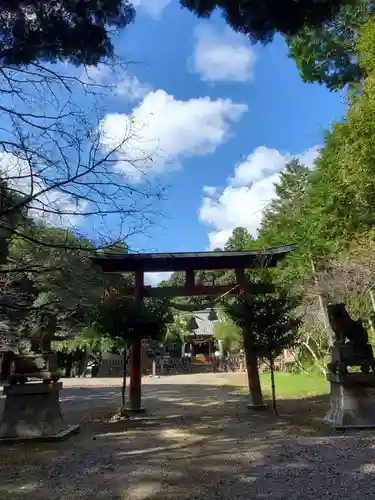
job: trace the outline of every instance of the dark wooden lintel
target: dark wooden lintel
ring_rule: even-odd
[[[225,294],[234,295],[238,294],[239,288],[235,285],[226,285],[210,286],[196,285],[192,287],[144,287],[142,294],[145,297],[162,297],[195,296],[220,296]],[[272,293],[275,287],[255,284],[256,285],[249,285],[248,292],[253,294],[266,293]],[[130,286],[125,292],[125,296],[134,296],[135,288]]]
[[[108,256],[99,255],[90,259],[96,264],[100,266],[104,272],[112,273],[129,272],[133,272],[137,270],[142,270],[146,272],[171,271],[186,271],[187,269],[202,270],[218,270],[248,268],[256,268],[273,267],[289,253],[295,249],[295,245],[285,245],[280,247],[243,252],[229,252],[225,251],[217,252],[173,253],[145,254],[120,254]]]

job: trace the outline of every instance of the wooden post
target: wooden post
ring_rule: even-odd
[[[141,389],[142,367],[142,339],[138,337],[134,342],[132,346],[131,372],[130,375],[129,400],[130,410],[136,412],[142,411],[141,402]],[[144,276],[143,271],[137,271],[135,274],[135,300],[142,302],[143,300]]]

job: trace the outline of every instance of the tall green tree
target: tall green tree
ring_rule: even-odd
[[[375,22],[372,18],[362,29],[358,41],[358,49],[361,56],[361,62],[367,74],[361,95],[352,98],[344,121],[333,126],[331,131],[327,134],[324,146],[316,162],[316,168],[312,174],[307,193],[307,200],[305,207],[311,232],[310,239],[316,242],[320,240],[331,242],[332,250],[341,251],[352,242],[353,237],[371,229],[375,224],[375,203],[373,194],[375,189],[374,172],[375,147],[373,139],[375,132],[375,66],[374,62]]]
[[[355,88],[361,83],[365,75],[364,67],[360,65],[356,44],[360,28],[367,22],[374,12],[373,2],[366,0],[359,0],[356,2],[343,4],[334,18],[313,27],[309,26],[304,27],[295,35],[287,38],[287,43],[289,47],[289,56],[295,60],[303,81],[310,83],[318,83],[323,84],[330,90],[334,91],[342,89],[348,86]]]
[[[304,165],[297,159],[292,159],[286,165],[283,171],[281,172],[279,181],[275,185],[275,196],[265,210],[263,216],[259,233],[259,237],[265,244],[270,246],[293,242],[296,242],[298,227],[303,216],[303,212],[306,195],[311,173],[308,167]]]
[[[342,272],[349,273],[357,259],[351,251],[354,244],[375,227],[374,182],[375,151],[373,138],[375,133],[375,67],[374,63],[375,23],[372,18],[359,32],[357,47],[366,76],[361,94],[351,98],[345,118],[341,123],[336,123],[326,135],[323,146],[316,161],[314,169],[304,175],[303,170],[294,171],[291,177],[294,195],[291,193],[289,180],[282,177],[276,199],[265,213],[259,237],[267,243],[274,241],[281,242],[284,238],[297,244],[298,249],[285,262],[287,273],[282,275],[295,284],[297,279],[307,297],[306,306],[311,307],[317,296],[320,302],[324,301],[341,282],[343,287],[347,280],[342,278]],[[344,254],[350,255],[351,264],[346,263],[338,272],[337,264],[348,260],[342,258]],[[351,303],[361,304],[359,300],[347,300]],[[325,287],[325,283],[331,283],[330,290]],[[300,180],[302,180],[304,188],[300,190]],[[283,195],[284,185],[289,187]],[[350,283],[362,281],[350,279]],[[320,306],[320,317],[323,312]]]
[[[241,251],[250,250],[254,244],[254,240],[252,236],[246,228],[242,227],[238,227],[233,230],[231,235],[228,239],[225,245],[225,251]]]
[[[25,209],[22,205],[23,198],[13,189],[9,185],[6,179],[0,180],[0,265],[6,264],[9,254],[9,246],[13,237],[15,228],[25,221]]]
[[[167,330],[167,324],[173,321],[173,317],[170,311],[168,301],[160,299],[145,299],[142,303],[133,299],[116,296],[112,296],[100,302],[94,309],[91,318],[93,328],[101,335],[110,339],[118,345],[121,345],[123,352],[123,382],[121,396],[121,407],[119,413],[122,415],[126,414],[125,405],[127,349],[139,338],[153,340],[163,340]]]
[[[113,46],[110,36],[110,28],[122,28],[133,21],[135,13],[134,8],[128,0],[77,0],[73,2],[66,0],[53,0],[38,2],[31,0],[15,0],[0,3],[0,11],[1,26],[0,31],[0,61],[6,65],[27,65],[31,63],[65,61],[78,65],[82,64],[95,65],[104,58],[113,55]]]
[[[181,345],[185,343],[185,336],[187,332],[187,317],[178,314],[174,314],[173,322],[168,323],[165,334],[164,341],[166,344],[173,343],[181,344]]]
[[[303,26],[319,26],[328,20],[334,19],[335,15],[342,5],[356,3],[356,0],[287,0],[282,1],[276,0],[180,0],[181,5],[187,8],[200,17],[206,18],[212,15],[216,9],[221,11],[228,24],[236,31],[248,35],[252,41],[270,42],[277,32],[286,35],[295,35]]]
[[[228,352],[239,351],[243,344],[243,337],[241,328],[229,318],[227,318],[223,321],[220,321],[215,324],[214,329],[214,335],[217,340],[222,340],[224,352]]]
[[[313,171],[296,159],[292,159],[285,167],[281,173],[278,181],[275,185],[275,195],[264,211],[258,236],[259,243],[264,247],[281,245],[287,243],[293,243],[297,245],[297,250],[286,259],[282,267],[286,268],[291,261],[295,264],[290,269],[298,270],[303,273],[310,268],[310,254],[318,253],[324,245],[323,240],[318,238],[315,229],[315,224],[317,223],[307,206],[309,201],[308,192],[310,188]],[[294,277],[298,279],[298,272]],[[281,278],[286,279],[285,274]]]
[[[286,349],[293,347],[297,341],[300,322],[294,314],[298,302],[297,298],[280,289],[274,294],[248,296],[240,297],[225,304],[225,311],[231,320],[242,329],[246,356],[252,353],[261,358],[266,358],[269,363],[271,373],[272,401],[273,411],[277,414],[274,369],[274,359]]]
[[[40,293],[47,293],[54,304],[65,308],[74,308],[79,304],[89,307],[97,301],[103,294],[106,287],[110,286],[117,287],[125,287],[130,284],[129,276],[117,275],[104,275],[101,270],[93,265],[90,258],[95,252],[95,246],[90,240],[71,231],[60,228],[49,227],[37,222],[31,222],[25,233],[30,239],[22,237],[13,237],[10,247],[9,258],[7,266],[10,272],[16,275],[23,272],[31,278],[37,287]]]

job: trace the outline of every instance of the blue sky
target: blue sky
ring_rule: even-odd
[[[179,9],[177,2],[160,1],[160,10],[157,0],[138,0],[138,12],[135,24],[121,34],[117,42],[117,51],[124,60],[136,61],[127,67],[128,90],[132,104],[124,96],[113,101],[109,111],[119,113],[108,118],[108,129],[113,130],[121,126],[121,113],[128,113],[131,105],[138,120],[144,124],[142,140],[158,148],[155,170],[157,179],[167,187],[167,199],[163,204],[163,216],[149,234],[132,239],[135,247],[151,251],[182,251],[203,250],[223,244],[235,225],[244,225],[255,234],[262,209],[272,196],[273,184],[290,155],[300,155],[308,164],[312,164],[326,128],[334,121],[342,117],[345,108],[344,95],[330,93],[322,86],[303,84],[293,61],[287,58],[285,44],[280,37],[266,47],[250,45],[245,37],[232,33],[218,15],[208,21],[197,20],[190,12]]]
[[[262,211],[272,197],[279,174],[291,156],[299,156],[307,164],[312,166],[326,129],[333,121],[342,119],[345,108],[345,95],[329,93],[323,86],[303,84],[293,60],[288,59],[285,44],[280,37],[267,46],[252,46],[245,37],[232,32],[218,15],[209,20],[199,20],[187,10],[182,10],[176,0],[134,0],[138,11],[135,23],[114,36],[116,51],[121,60],[130,63],[117,67],[113,73],[105,66],[88,70],[90,79],[99,83],[111,83],[114,92],[103,100],[100,119],[104,146],[120,142],[126,130],[129,138],[120,154],[129,161],[118,161],[117,171],[138,190],[146,189],[145,176],[151,185],[162,184],[166,189],[166,200],[156,206],[162,213],[147,232],[130,238],[131,249],[135,251],[200,251],[222,246],[236,226],[245,226],[255,235],[261,219]],[[98,226],[92,217],[79,219],[79,230],[93,237]],[[74,200],[65,195],[53,193],[56,203],[71,207]],[[106,218],[106,225],[115,235],[118,219],[114,216]],[[89,110],[91,102],[78,93],[75,98]],[[10,159],[3,155],[2,164]]]

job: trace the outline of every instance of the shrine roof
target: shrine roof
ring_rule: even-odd
[[[296,249],[296,245],[291,244],[260,250],[234,252],[230,251],[208,252],[174,253],[146,253],[112,254],[109,256],[100,256],[92,257],[92,261],[101,267],[104,272],[108,273],[141,271],[148,272],[199,270],[210,270],[243,269],[267,267],[274,267],[280,261],[290,252]]]
[[[205,309],[207,310],[195,311],[192,314],[197,322],[198,328],[188,333],[193,337],[209,337],[214,335],[214,326],[217,321],[210,321],[209,316],[211,309]]]

